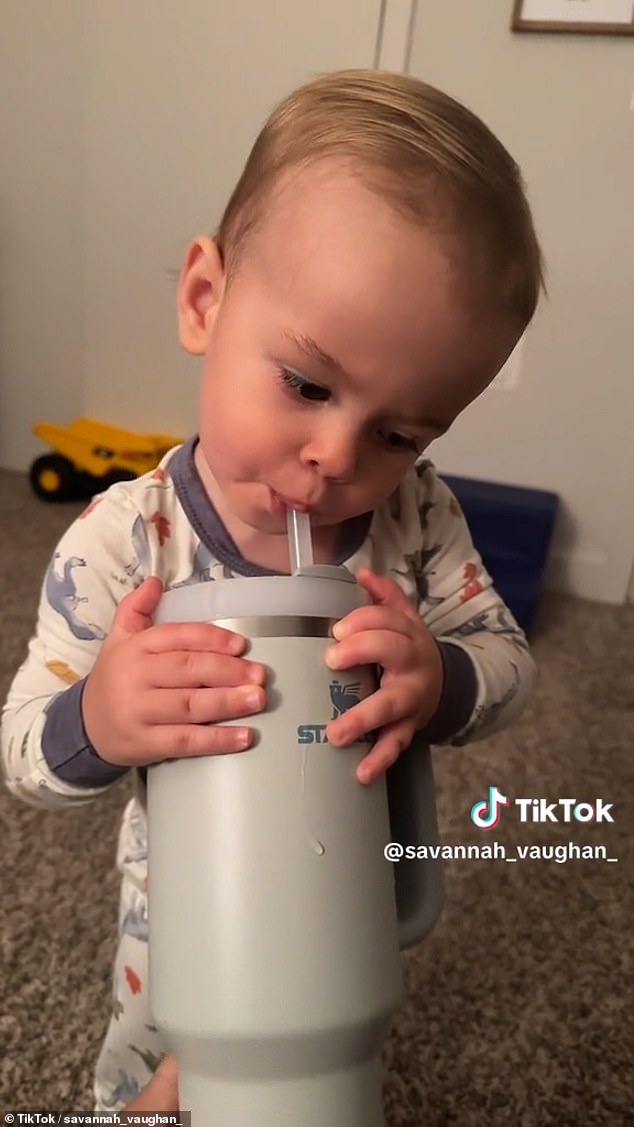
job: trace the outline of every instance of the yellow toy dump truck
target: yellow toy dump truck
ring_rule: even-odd
[[[33,427],[33,433],[50,446],[54,452],[39,457],[32,463],[29,476],[31,485],[36,495],[47,502],[82,498],[104,490],[114,482],[133,479],[154,468],[168,450],[180,443],[183,439],[161,434],[138,434],[113,427],[85,418],[79,418],[66,427],[41,422]]]

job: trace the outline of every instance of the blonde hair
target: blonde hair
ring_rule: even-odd
[[[215,237],[230,275],[235,270],[247,236],[261,222],[275,184],[284,172],[332,156],[350,161],[363,180],[409,219],[443,233],[458,250],[458,261],[470,291],[497,302],[498,308],[523,328],[533,316],[544,283],[543,262],[519,168],[504,146],[477,116],[443,92],[410,76],[377,70],[350,70],[326,74],[300,88],[281,101],[263,126],[224,213]]]

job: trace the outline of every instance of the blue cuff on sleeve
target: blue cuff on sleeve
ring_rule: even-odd
[[[446,743],[466,726],[474,709],[477,697],[477,679],[473,662],[465,650],[455,644],[436,641],[442,659],[444,673],[442,694],[435,714],[419,734],[428,744],[439,744]]]
[[[81,703],[85,682],[83,678],[54,698],[48,707],[42,737],[42,750],[49,768],[60,780],[74,785],[94,788],[106,786],[124,775],[129,768],[111,765],[100,758],[88,740],[82,719]]]

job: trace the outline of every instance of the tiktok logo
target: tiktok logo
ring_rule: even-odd
[[[509,805],[509,798],[500,792],[497,787],[488,787],[488,799],[475,803],[470,812],[471,821],[479,828],[484,829],[491,829],[498,825],[500,818],[501,807]]]

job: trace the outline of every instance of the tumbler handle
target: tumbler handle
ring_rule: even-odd
[[[439,846],[439,840],[431,748],[417,736],[388,771],[386,777],[392,841],[407,846]],[[403,950],[421,941],[438,921],[444,902],[444,884],[440,858],[419,859],[403,857],[395,866],[394,872],[400,946]]]

